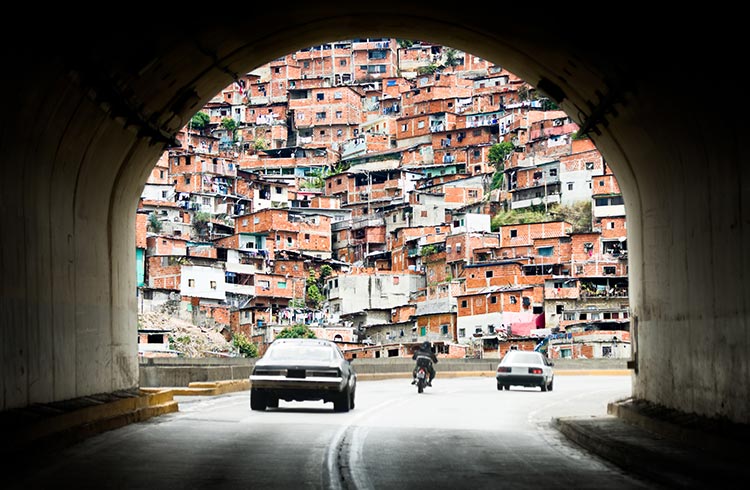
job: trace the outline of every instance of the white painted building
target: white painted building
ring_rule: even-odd
[[[363,274],[341,275],[328,279],[326,289],[329,302],[330,323],[338,323],[342,316],[352,315],[370,310],[386,310],[407,304],[411,293],[424,286],[424,277],[416,274]]]
[[[454,213],[451,225],[451,234],[456,234],[476,232],[484,232],[489,233],[491,230],[491,216],[487,214],[469,213]]]
[[[181,266],[181,273],[180,294],[183,296],[222,300],[226,300],[226,291],[225,272],[223,268],[206,266],[186,265]]]

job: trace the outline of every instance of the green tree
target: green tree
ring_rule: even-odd
[[[210,219],[211,217],[209,213],[201,212],[196,212],[193,217],[192,222],[192,227],[196,234],[200,238],[207,238],[208,236]]]
[[[434,245],[427,245],[423,247],[422,247],[420,251],[420,256],[424,257],[427,256],[437,253],[437,247]]]
[[[499,169],[497,165],[502,165],[504,169],[504,163],[513,152],[515,147],[514,147],[513,143],[506,141],[495,144],[490,148],[488,156],[489,160],[495,167]]]
[[[404,48],[410,48],[414,43],[415,42],[411,40],[399,39],[397,40],[399,47]]]
[[[333,271],[332,267],[327,264],[325,264],[321,266],[321,267],[319,275],[319,282],[324,280],[332,275]]]
[[[208,125],[210,123],[210,119],[209,115],[204,112],[197,112],[192,118],[190,124],[191,127],[200,131],[204,130]]]
[[[456,49],[452,48],[446,48],[444,52],[446,61],[445,62],[445,66],[454,67],[459,65],[461,60]]]
[[[303,324],[299,324],[289,327],[285,327],[277,336],[277,338],[316,338],[314,332],[307,326]]]
[[[255,151],[265,150],[269,148],[268,144],[265,139],[259,137],[254,140],[253,147]]]
[[[160,233],[163,227],[162,223],[158,218],[155,212],[152,212],[148,218],[148,226],[152,231],[156,233]]]
[[[230,133],[233,141],[235,140],[235,133],[237,128],[237,124],[235,120],[227,117],[228,118],[223,118],[221,122],[221,126]]]
[[[493,190],[501,188],[503,186],[504,178],[504,172],[501,170],[496,170],[493,175],[491,185],[491,189]]]
[[[259,353],[257,345],[250,340],[244,333],[240,332],[236,332],[233,336],[233,345],[238,348],[239,352],[245,357],[255,358],[258,357]]]
[[[504,141],[491,146],[488,157],[495,168],[495,171],[492,178],[491,189],[497,189],[502,187],[504,179],[504,164],[512,153],[515,147],[512,142]]]
[[[311,268],[306,283],[306,292],[307,302],[315,309],[319,309],[326,298],[321,293],[319,285],[321,281],[316,275],[315,271]]]
[[[417,70],[417,74],[420,75],[428,75],[433,74],[439,70],[439,66],[436,64],[432,63],[428,65],[420,67]]]

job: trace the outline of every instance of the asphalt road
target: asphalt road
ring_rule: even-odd
[[[618,468],[579,449],[562,436],[550,423],[552,417],[606,415],[606,403],[630,396],[630,376],[557,376],[553,392],[518,387],[497,392],[494,378],[438,378],[422,395],[405,379],[360,382],[356,394],[356,408],[348,413],[334,413],[329,402],[280,402],[280,408],[257,413],[249,410],[249,391],[214,397],[179,397],[180,411],[98,435],[53,456],[28,462],[13,475],[4,475],[4,488],[86,488],[169,489],[238,488],[287,489],[382,489],[584,488],[609,489],[656,488],[631,477]]]

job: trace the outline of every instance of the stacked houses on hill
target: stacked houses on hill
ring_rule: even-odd
[[[523,80],[486,60],[442,46],[385,39],[357,39],[316,46],[275,60],[233,82],[203,108],[204,118],[195,118],[177,135],[180,145],[165,152],[147,181],[136,216],[139,311],[168,309],[198,324],[211,324],[248,335],[262,347],[286,326],[301,323],[314,327],[317,335],[341,342],[350,357],[383,357],[408,354],[409,347],[428,339],[442,356],[498,356],[513,344],[544,348],[550,357],[629,357],[627,246],[623,200],[615,177],[590,140],[576,138],[577,126]],[[591,204],[590,227],[556,217],[498,225],[492,218],[499,212],[545,211],[549,214],[578,203]],[[493,163],[493,149],[503,143],[513,149]]]

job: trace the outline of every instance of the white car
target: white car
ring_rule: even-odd
[[[510,386],[540,387],[542,391],[552,391],[554,374],[552,368],[554,364],[543,354],[539,352],[531,351],[509,350],[500,362],[496,370],[497,390],[509,390]]]

